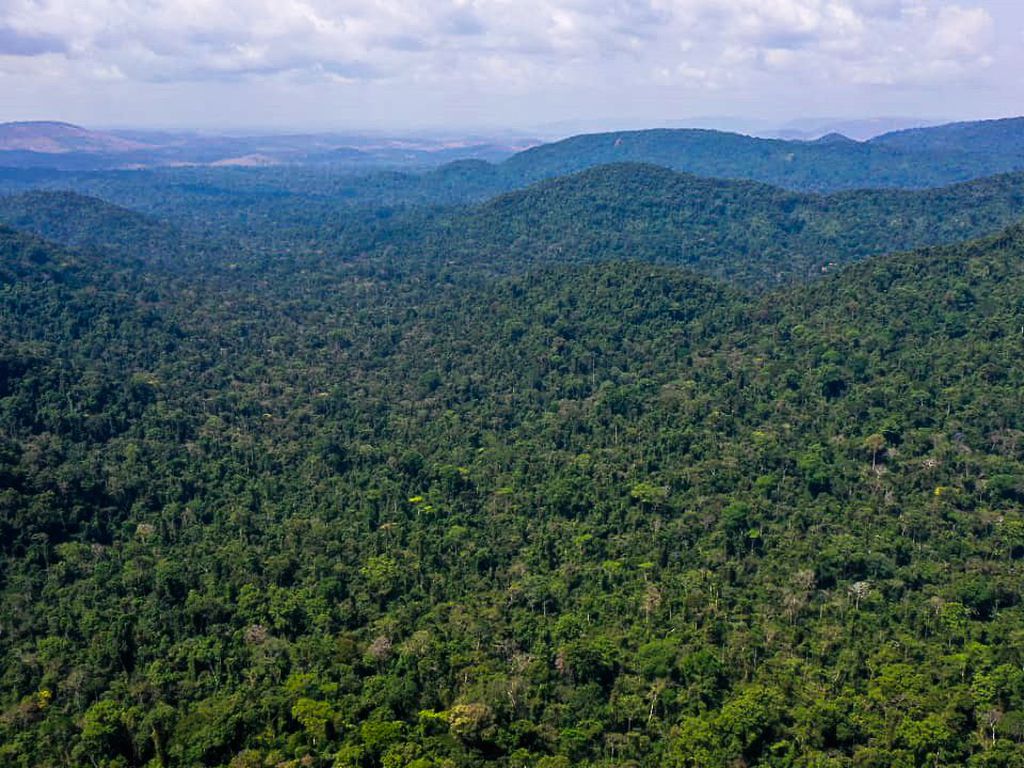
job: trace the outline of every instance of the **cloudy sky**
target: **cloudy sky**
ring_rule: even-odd
[[[315,129],[456,127],[522,128],[582,120],[645,124],[706,116],[740,116],[780,122],[799,117],[896,115],[955,119],[1024,114],[1024,0],[0,0],[0,119],[62,119],[94,126]]]

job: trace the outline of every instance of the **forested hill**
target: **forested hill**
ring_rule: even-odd
[[[862,188],[916,188],[937,187],[1003,173],[1024,171],[1024,117],[902,131],[861,143],[833,135],[817,141],[771,140],[712,130],[655,130],[582,135],[532,148],[495,165],[478,159],[464,159],[421,173],[381,166],[372,171],[319,165],[292,165],[263,168],[169,168],[148,171],[68,172],[34,169],[0,168],[0,191],[19,192],[35,188],[72,190],[151,214],[207,225],[211,217],[234,217],[234,225],[253,225],[265,222],[287,227],[290,220],[316,220],[334,206],[351,216],[372,208],[449,205],[478,202],[537,182],[607,164],[629,162],[652,164],[701,176],[759,181],[795,191],[824,192]]]
[[[511,157],[499,167],[507,177],[529,182],[577,171],[593,166],[624,161],[650,163],[703,176],[756,180],[797,190],[826,191],[864,187],[898,187],[913,188],[937,186],[1010,171],[1024,170],[1024,117],[1006,120],[968,123],[887,134],[867,142],[843,141],[818,141],[810,142],[764,139],[711,130],[667,129],[580,135],[530,149]]]
[[[44,289],[51,285],[76,290],[91,286],[109,289],[122,284],[120,277],[138,272],[143,265],[139,260],[110,253],[76,253],[61,248],[54,243],[28,233],[16,230],[0,221],[0,243],[4,257],[0,262],[0,283],[6,290],[14,292],[29,286],[40,286]]]
[[[481,267],[508,273],[543,264],[572,264],[598,260],[629,259],[687,266],[758,290],[822,275],[841,264],[877,254],[978,237],[1024,219],[1024,173],[1002,175],[933,190],[861,190],[823,195],[797,193],[754,182],[706,179],[650,165],[614,164],[547,181],[476,206],[435,209],[419,206],[396,209],[349,207],[326,196],[233,194],[208,204],[190,198],[178,220],[183,228],[87,197],[65,192],[34,192],[0,199],[0,223],[46,236],[70,246],[107,248],[155,264],[189,266],[207,272],[235,263],[262,264],[273,258],[310,258],[315,253],[346,262],[385,258],[403,270],[425,266]]]
[[[390,273],[385,264],[329,259],[225,274],[217,287],[154,266],[93,262],[93,252],[69,253],[32,238],[0,230],[0,335],[4,376],[0,401],[0,765],[444,767],[725,766],[1020,766],[1024,736],[1024,618],[1019,575],[1024,556],[1024,305],[1024,232],[1015,228],[982,241],[865,261],[815,283],[754,299],[676,267],[631,262],[549,266],[491,280],[479,272]]]
[[[1010,174],[928,191],[864,190],[823,196],[795,193],[762,184],[701,178],[650,165],[619,164],[595,168],[502,196],[469,210],[442,217],[432,229],[417,221],[424,243],[407,247],[409,254],[439,260],[474,262],[513,270],[529,264],[624,258],[679,264],[758,288],[814,277],[840,264],[870,255],[978,237],[1024,219],[1024,174]]]
[[[87,421],[102,435],[117,421],[122,422],[136,414],[125,410],[116,416],[112,411],[91,419],[87,414],[127,385],[122,378],[129,360],[140,360],[140,348],[148,347],[149,359],[160,354],[159,330],[162,321],[158,308],[159,294],[139,258],[91,250],[69,251],[41,239],[0,226],[0,412],[5,425],[18,425],[22,438],[43,430],[58,440],[74,437],[71,424]],[[19,525],[10,516],[10,503],[18,482],[7,464],[0,472],[0,534],[6,555],[19,539]],[[1,465],[29,449],[28,442],[0,439]],[[0,582],[6,586],[11,561],[6,560],[0,570]],[[28,527],[46,526],[49,512],[43,512]],[[0,613],[6,631],[10,619],[6,603]],[[83,387],[91,390],[92,396],[78,399]],[[76,370],[75,361],[84,361]]]
[[[1012,157],[1019,154],[1024,136],[1024,117],[991,120],[960,122],[925,128],[906,129],[884,134],[871,140],[871,144],[911,151],[944,151],[951,150],[968,155],[994,155]]]
[[[0,223],[16,230],[33,233],[66,246],[82,249],[99,249],[109,254],[132,257],[169,267],[181,267],[187,264],[202,264],[206,268],[211,266],[210,258],[222,249],[209,241],[187,236],[168,223],[104,201],[72,192],[42,190],[0,197]]]

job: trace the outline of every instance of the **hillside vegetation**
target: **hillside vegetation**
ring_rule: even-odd
[[[175,272],[156,259],[92,247],[71,250],[0,228],[0,763],[13,766],[609,766],[1021,766],[1024,762],[1024,619],[1020,588],[1024,546],[1024,230],[1014,227],[982,241],[866,260],[815,282],[757,296],[674,265],[573,258],[503,274],[390,253],[242,253],[232,268]],[[724,241],[744,244],[760,215],[768,239],[795,221],[822,228],[832,215],[869,216],[857,197],[814,198],[633,168],[616,168],[547,185],[472,213],[488,238],[502,209],[525,205],[519,237],[542,237],[577,220],[595,243],[664,200],[699,223],[702,205],[718,206]],[[902,237],[953,233],[1005,215],[928,211],[961,190],[904,208],[904,198],[873,192],[879,211],[922,216]],[[614,189],[622,214],[598,205]],[[668,186],[644,202],[652,179]]]
[[[991,233],[1024,219],[1024,174],[1009,174],[928,191],[862,190],[824,196],[791,192],[761,184],[700,178],[649,165],[623,164],[599,167],[505,195],[473,208],[439,216],[437,226],[409,226],[423,234],[407,248],[422,257],[483,263],[515,270],[532,263],[556,263],[621,258],[680,264],[756,288],[807,279],[842,264],[876,254],[956,241]]]
[[[629,163],[603,166],[538,184],[473,206],[376,208],[346,205],[329,196],[224,191],[210,200],[183,198],[169,215],[172,223],[73,193],[38,191],[0,198],[0,222],[76,247],[102,247],[176,265],[194,264],[200,271],[245,259],[246,254],[275,259],[314,253],[352,264],[369,255],[391,259],[399,270],[435,268],[446,264],[509,273],[535,266],[627,259],[686,266],[757,290],[817,277],[845,263],[883,253],[957,241],[992,233],[1024,219],[1024,174],[1007,174],[929,190],[859,190],[824,195],[792,192],[759,183],[701,178],[655,166]]]
[[[1024,169],[1024,117],[1003,120],[965,123],[895,132],[862,143],[834,136],[812,142],[758,138],[710,130],[668,129],[582,135],[529,149],[510,158],[500,166],[506,174],[531,181],[578,171],[593,166],[625,161],[649,163],[704,176],[755,180],[797,190],[828,191],[864,187],[918,188],[944,185],[990,175]]]
[[[138,258],[169,267],[179,267],[189,264],[200,264],[209,269],[211,258],[217,254],[219,248],[210,241],[188,236],[167,222],[94,198],[70,192],[31,191],[17,195],[0,196],[0,224],[16,230],[35,234],[52,241],[79,249],[94,250],[121,257]]]

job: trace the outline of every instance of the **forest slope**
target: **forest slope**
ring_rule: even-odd
[[[758,183],[705,179],[649,165],[622,164],[599,167],[504,195],[469,210],[441,216],[433,229],[418,224],[424,243],[405,246],[411,255],[516,269],[532,263],[575,262],[623,258],[683,265],[756,288],[807,279],[840,264],[876,254],[962,240],[990,233],[1024,219],[1024,174],[1010,174],[932,190],[863,190],[822,196],[796,193]]]
[[[528,182],[562,175],[598,165],[620,162],[643,162],[704,176],[755,180],[797,190],[826,191],[864,187],[898,187],[913,188],[938,186],[1000,173],[1024,169],[1024,117],[1004,120],[956,124],[887,134],[867,142],[843,141],[819,141],[811,142],[764,139],[713,130],[667,129],[581,135],[528,149],[506,160],[501,166],[503,174]]]
[[[15,195],[0,196],[0,223],[12,229],[34,234],[65,246],[81,249],[98,250],[121,257],[138,258],[153,264],[179,268],[189,264],[201,264],[207,269],[216,266],[214,257],[222,252],[223,248],[211,245],[211,240],[188,236],[168,223],[96,198],[65,191],[38,190]]]
[[[32,344],[50,345],[4,381],[1,422],[0,761],[17,767],[53,764],[236,766],[320,762],[343,766],[731,766],[1018,766],[1024,737],[1024,616],[1019,587],[1024,545],[1024,318],[1024,231],[1016,227],[987,240],[865,261],[818,282],[755,300],[677,268],[632,262],[547,267],[493,280],[476,273],[396,276],[371,263],[270,264],[209,290],[201,280],[171,290],[161,269],[59,277],[68,253],[5,231],[0,306],[5,348],[26,357]]]

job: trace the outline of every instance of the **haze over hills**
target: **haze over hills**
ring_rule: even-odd
[[[836,140],[835,134],[813,141],[767,139],[706,129],[662,129],[581,135],[516,152],[517,147],[481,141],[316,135],[234,137],[124,132],[124,137],[90,132],[60,123],[12,124],[0,130],[9,149],[0,151],[0,167],[51,168],[73,171],[182,165],[270,166],[280,164],[334,167],[349,172],[408,167],[427,169],[454,160],[497,161],[495,168],[476,166],[477,183],[466,187],[492,194],[598,165],[619,162],[650,163],[699,175],[761,181],[793,189],[824,191],[862,187],[928,187],[1024,169],[1024,117],[912,129],[885,134],[865,142]],[[408,195],[452,197],[443,167],[438,178],[427,172],[404,182]],[[463,166],[460,173],[472,174],[472,166]]]
[[[845,141],[790,141],[763,139],[706,130],[656,130],[586,135],[536,147],[513,156],[501,166],[506,174],[532,180],[565,174],[600,164],[627,161],[650,163],[703,176],[752,179],[791,188],[821,191],[861,187],[918,187],[935,186],[1024,168],[1024,117],[912,130],[882,135],[867,142]]]
[[[1016,117],[982,121],[960,122],[925,128],[912,128],[888,133],[872,139],[872,143],[899,149],[917,149],[936,152],[952,151],[980,155],[999,153],[1016,149],[1024,132],[1024,118]]]
[[[207,205],[206,225],[236,220],[244,230],[242,215],[259,216],[259,226],[293,238],[292,245],[320,240],[334,242],[351,253],[373,248],[375,239],[402,243],[409,260],[461,261],[514,270],[533,264],[629,258],[687,265],[755,287],[806,279],[843,263],[874,254],[953,242],[990,233],[1024,219],[1024,173],[1008,174],[927,190],[856,190],[825,195],[793,192],[762,183],[702,178],[653,165],[623,163],[596,167],[501,195],[483,203],[437,211],[428,216],[418,208],[392,212],[374,229],[362,231],[357,227],[369,209],[340,207],[337,198],[295,193],[256,195],[220,193],[225,200]],[[68,193],[39,191],[0,199],[0,221],[70,244],[141,241],[155,222],[91,198]],[[478,166],[450,166],[445,170],[453,187],[465,190]],[[174,203],[164,198],[167,211],[191,211],[191,196]]]
[[[161,189],[154,204],[175,227],[96,199],[67,192],[36,191],[0,198],[0,222],[71,245],[102,246],[202,261],[209,248],[203,237],[232,237],[232,244],[217,247],[225,252],[245,241],[254,247],[292,252],[328,245],[341,261],[401,247],[403,263],[475,265],[502,272],[517,271],[534,265],[627,259],[682,265],[758,290],[815,277],[871,255],[979,237],[1024,219],[1024,171],[926,190],[853,190],[825,195],[794,192],[762,183],[703,178],[652,165],[621,163],[592,168],[467,206],[414,206],[374,211],[366,199],[347,202],[335,195],[270,189],[250,191],[186,187]],[[445,174],[451,188],[468,194],[479,179],[479,164],[451,165],[431,176],[436,180]],[[138,193],[129,201],[146,208]],[[187,238],[174,227],[190,230]]]
[[[212,135],[178,132],[132,131],[94,131],[65,123],[40,121],[0,124],[0,166],[78,170],[93,170],[186,165],[232,165],[248,167],[282,164],[322,164],[380,166],[430,166],[461,158],[500,160],[535,141],[522,137],[484,140],[474,137],[432,137],[406,138],[381,135],[283,134],[259,135]]]
[[[814,140],[831,133],[838,133],[858,141],[866,141],[887,133],[916,128],[925,128],[948,123],[949,121],[903,117],[880,117],[859,119],[841,118],[803,118],[790,121],[781,127],[748,131],[752,134],[768,138],[807,140]]]
[[[0,123],[0,152],[18,152],[37,153],[49,155],[78,152],[91,153],[126,153],[147,149],[153,147],[144,143],[120,137],[110,133],[93,131],[66,123],[40,121],[42,122],[22,122]]]
[[[399,230],[389,222],[419,217],[428,232],[431,224],[427,209],[478,203],[559,175],[615,162],[642,162],[706,176],[753,180],[796,191],[827,192],[865,187],[918,189],[943,186],[1024,166],[1024,142],[1021,119],[962,124],[893,134],[866,143],[831,134],[810,142],[784,142],[709,131],[667,130],[581,136],[521,152],[498,164],[479,159],[464,159],[416,172],[368,161],[250,167],[263,156],[240,156],[225,164],[125,171],[70,171],[47,168],[5,168],[0,164],[0,192],[15,193],[35,189],[68,190],[99,198],[150,215],[212,232],[229,225],[236,234],[246,229],[266,246],[269,233],[263,223],[274,222],[281,247],[293,247],[297,236],[311,235],[326,221],[330,232],[346,231],[345,239],[361,244],[382,226],[393,234]],[[89,153],[66,153],[54,157],[85,157]],[[361,150],[337,151],[344,155],[362,155]],[[907,246],[930,241],[906,240]],[[224,157],[220,150],[209,157]]]

